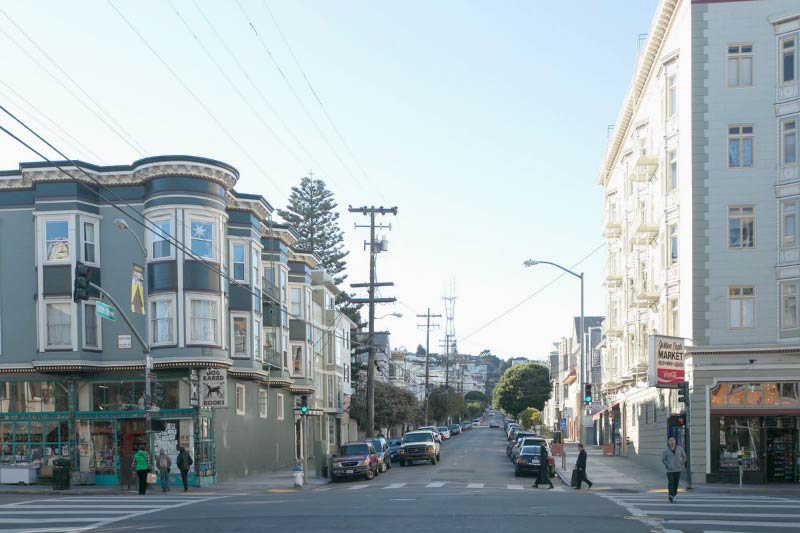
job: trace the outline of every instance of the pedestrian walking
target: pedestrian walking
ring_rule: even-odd
[[[185,449],[182,445],[179,449],[178,456],[176,462],[177,462],[177,466],[180,472],[183,485],[184,489],[184,492],[188,491],[188,472],[193,463],[192,457],[190,455]]]
[[[667,443],[667,447],[662,453],[662,462],[666,469],[668,481],[668,497],[670,502],[674,502],[676,498],[682,470],[683,470],[687,461],[687,457],[684,448],[676,446],[676,439],[673,437],[669,437]]]
[[[538,484],[549,484],[548,490],[555,488],[549,474],[549,467],[547,447],[543,443],[540,447],[540,453],[539,470],[536,482],[534,484],[534,488],[538,488]]]
[[[170,457],[166,455],[164,450],[161,449],[156,462],[158,470],[159,478],[161,484],[162,492],[166,492],[169,491],[169,475],[172,464]]]
[[[146,494],[147,484],[147,476],[150,471],[150,462],[149,455],[143,446],[134,454],[132,467],[136,473],[138,480],[138,490],[140,495]]]
[[[582,444],[578,444],[579,453],[576,462],[575,467],[577,471],[577,486],[575,486],[575,490],[580,490],[584,481],[590,490],[594,483],[589,480],[586,473],[587,459],[587,455],[583,445]]]

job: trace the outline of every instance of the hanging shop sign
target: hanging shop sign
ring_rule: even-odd
[[[651,335],[648,338],[648,354],[649,358],[648,373],[648,385],[663,388],[678,388],[685,379],[685,359],[686,353],[685,338]]]
[[[200,405],[204,408],[228,408],[227,395],[227,371],[223,369],[208,368],[201,371],[200,382]]]

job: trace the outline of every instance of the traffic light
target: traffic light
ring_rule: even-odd
[[[89,267],[79,262],[75,266],[75,274],[74,285],[73,300],[77,303],[82,300],[89,300],[89,278],[91,271]]]
[[[670,415],[668,423],[669,427],[681,427],[685,426],[685,417],[681,414],[674,415]]]
[[[586,404],[590,404],[592,401],[592,385],[590,384],[585,384],[584,387],[584,400]]]
[[[308,412],[308,396],[304,394],[301,396],[300,413],[305,416]]]
[[[680,385],[678,389],[678,401],[683,403],[688,404],[689,400],[688,382],[684,381]]]

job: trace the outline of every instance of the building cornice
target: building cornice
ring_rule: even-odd
[[[785,355],[789,354],[794,355],[800,355],[800,345],[749,345],[745,346],[709,346],[687,347],[688,355],[757,355]]]
[[[625,97],[624,103],[615,123],[615,130],[604,157],[598,177],[598,183],[604,186],[613,168],[630,128],[631,121],[637,111],[649,79],[654,69],[658,55],[671,22],[682,0],[660,0],[655,17],[651,25],[645,47],[638,60],[634,75]]]

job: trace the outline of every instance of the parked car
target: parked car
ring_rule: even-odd
[[[427,430],[433,432],[437,441],[437,442],[441,443],[443,439],[441,433],[440,433],[438,428],[434,426],[425,426],[418,428],[418,431],[423,430]]]
[[[515,445],[524,437],[532,437],[536,435],[531,432],[524,431],[520,431],[515,434],[513,439],[509,441],[507,445],[506,452],[507,456],[511,457],[512,451]]]
[[[332,475],[332,479],[334,482],[340,479],[350,477],[363,477],[369,481],[379,473],[379,462],[378,455],[374,447],[370,442],[364,441],[356,441],[342,445],[339,449],[337,454],[333,456]]]
[[[500,427],[499,423],[495,421],[491,421],[489,425],[490,428],[498,428]]]
[[[379,459],[380,472],[382,473],[391,468],[391,458],[389,452],[389,448],[387,440],[383,437],[377,437],[369,439],[365,439],[374,446]]]
[[[461,433],[461,428],[459,424],[453,424],[449,426],[448,426],[451,436],[458,435]]]
[[[434,432],[426,430],[422,431],[419,430],[406,433],[403,437],[402,443],[399,452],[399,461],[401,468],[418,460],[430,461],[434,466],[440,458],[440,444],[436,441]]]
[[[399,454],[399,450],[402,444],[402,438],[389,438],[388,441],[390,457],[393,462],[398,460]]]
[[[442,437],[442,440],[446,440],[452,437],[448,427],[446,426],[442,426],[437,428]]]
[[[540,465],[541,457],[541,447],[537,445],[530,445],[521,447],[520,453],[515,462],[515,476],[519,476],[525,474],[531,474],[537,476],[542,465]]]
[[[473,425],[469,422],[463,422],[461,425],[461,431],[468,431],[472,426]]]
[[[545,446],[548,457],[548,465],[550,477],[555,477],[555,461],[549,444],[544,438],[539,436],[540,437],[524,437],[519,441],[517,446],[512,452],[512,461],[516,464],[523,448],[531,446]]]

